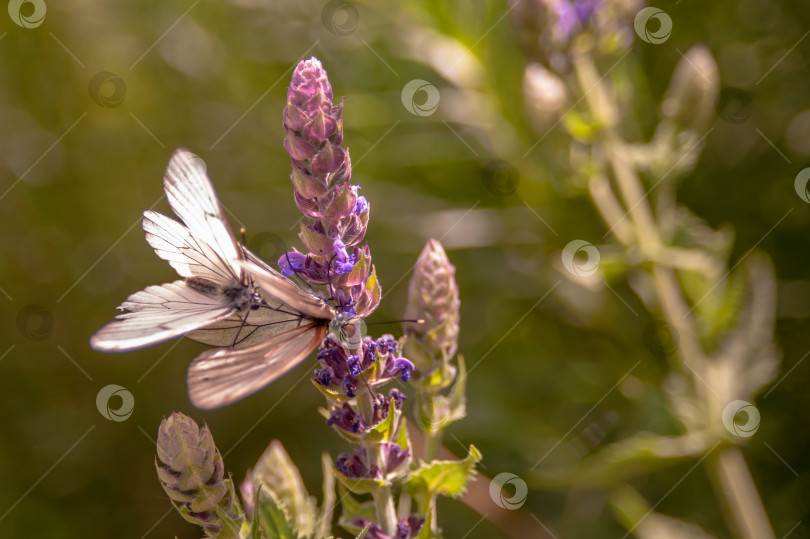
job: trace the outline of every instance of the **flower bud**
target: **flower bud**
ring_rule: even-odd
[[[167,419],[163,419],[158,432],[156,466],[158,477],[165,491],[183,517],[187,520],[203,527],[209,536],[216,536],[226,524],[233,526],[235,522],[241,520],[241,510],[235,497],[232,482],[225,478],[223,460],[206,425],[201,429],[190,417],[175,412]],[[230,522],[223,522],[222,517]]]
[[[414,338],[422,345],[433,360],[432,365],[415,365],[424,374],[428,374],[440,366],[443,360],[451,358],[456,353],[459,330],[459,291],[454,277],[455,269],[451,264],[441,244],[436,240],[430,239],[419,257],[409,284],[408,299],[405,315],[404,331],[409,339]]]

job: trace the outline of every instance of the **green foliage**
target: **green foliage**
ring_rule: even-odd
[[[318,511],[315,501],[308,493],[298,470],[282,445],[278,440],[273,440],[253,468],[252,479],[255,487],[258,491],[258,484],[272,497],[274,503],[278,505],[292,524],[296,532],[301,535],[309,536],[316,523]]]
[[[286,513],[275,494],[271,491],[265,491],[261,485],[258,485],[256,499],[256,513],[253,523],[254,528],[258,527],[261,531],[263,539],[299,539],[299,535],[295,531],[292,524],[288,518]]]
[[[457,497],[464,493],[469,482],[475,475],[475,465],[481,460],[482,456],[476,446],[470,445],[468,456],[464,459],[456,461],[446,460],[436,460],[426,463],[422,463],[414,470],[410,474],[405,482],[405,490],[423,499],[431,499],[438,495]]]

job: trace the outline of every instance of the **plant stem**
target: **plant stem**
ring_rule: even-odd
[[[396,533],[396,527],[397,519],[390,486],[385,486],[378,489],[373,493],[373,497],[376,511],[378,525],[382,528],[383,532],[392,536]]]
[[[436,459],[440,448],[442,444],[443,430],[439,429],[435,433],[425,432],[425,440],[424,459],[426,463]]]
[[[392,491],[390,486],[379,487],[379,488],[372,493],[376,511],[377,523],[382,529],[385,534],[392,535],[396,532],[396,527],[397,519],[393,500]],[[357,393],[357,399],[358,407],[367,418],[373,418],[373,401],[374,397],[369,388],[363,387]],[[377,443],[365,443],[364,445],[372,462],[378,466],[381,470],[385,470],[385,466],[384,457],[381,444]]]
[[[740,448],[736,446],[725,446],[710,461],[721,495],[727,506],[728,511],[738,526],[737,533],[746,539],[776,539],[757,489]]]

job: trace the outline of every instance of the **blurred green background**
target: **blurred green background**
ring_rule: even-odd
[[[111,318],[127,293],[177,277],[144,241],[139,219],[145,207],[167,212],[160,180],[171,150],[182,145],[201,155],[235,226],[246,225],[249,245],[272,262],[284,245],[299,245],[281,117],[291,70],[300,59],[314,55],[324,61],[337,97],[346,96],[345,139],[353,158],[354,178],[371,204],[370,244],[385,297],[370,322],[401,319],[410,269],[426,239],[440,237],[456,267],[462,302],[461,350],[472,368],[468,383],[468,418],[452,426],[445,446],[460,455],[469,442],[483,450],[483,474],[516,473],[530,484],[524,508],[511,513],[490,504],[492,515],[522,523],[523,537],[542,536],[541,521],[561,537],[622,537],[602,492],[542,490],[532,479],[535,463],[552,449],[538,469],[642,430],[674,434],[659,387],[665,366],[643,344],[642,334],[650,319],[627,285],[615,289],[641,316],[636,316],[611,293],[587,295],[565,282],[538,303],[559,278],[557,252],[573,238],[600,243],[605,230],[567,168],[568,136],[557,127],[524,157],[539,137],[525,118],[520,88],[525,60],[516,45],[504,1],[288,2],[257,0],[158,2],[47,2],[47,15],[37,28],[24,28],[0,13],[0,280],[3,323],[0,329],[0,537],[199,537],[199,531],[174,513],[154,474],[152,439],[162,417],[177,409],[209,424],[234,478],[240,481],[272,438],[281,440],[300,467],[311,492],[320,493],[320,452],[346,449],[315,411],[322,400],[306,379],[315,362],[313,358],[264,391],[224,410],[206,413],[192,409],[185,392],[185,367],[204,347],[185,340],[119,356],[95,353],[87,338]],[[729,222],[737,230],[733,261],[747,253],[791,206],[796,209],[758,245],[775,259],[780,293],[778,336],[784,355],[780,376],[796,367],[766,398],[760,398],[761,428],[744,450],[777,535],[810,536],[810,493],[808,372],[810,285],[808,280],[810,207],[794,193],[793,178],[810,160],[810,16],[806,3],[785,0],[661,3],[673,19],[674,33],[664,45],[638,42],[616,74],[631,81],[638,117],[626,117],[626,129],[645,139],[653,130],[659,101],[681,52],[697,42],[706,43],[717,59],[723,85],[741,89],[750,100],[751,112],[731,123],[718,116],[696,170],[680,186],[679,199],[714,226]],[[660,512],[694,521],[719,537],[728,537],[719,506],[701,467],[665,496],[694,463],[690,461],[632,482]],[[501,532],[459,502],[443,500],[438,509],[446,537],[498,537]],[[107,384],[120,384],[135,395],[135,412],[124,422],[107,421],[96,409],[96,394]],[[442,96],[436,113],[420,118],[403,108],[400,91],[413,78],[437,85]],[[515,193],[500,195],[488,188],[484,167],[497,158],[512,164],[520,173]],[[641,363],[615,391],[607,392],[640,359]]]

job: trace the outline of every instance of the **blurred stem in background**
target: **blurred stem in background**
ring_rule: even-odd
[[[696,335],[694,324],[673,268],[656,256],[661,249],[660,233],[638,172],[624,157],[627,145],[616,131],[615,124],[618,117],[618,107],[611,97],[616,93],[609,90],[604,79],[599,77],[591,57],[587,54],[577,54],[573,64],[590,112],[605,130],[600,140],[594,142],[594,146],[608,160],[632,224],[633,235],[629,237],[615,236],[627,248],[640,247],[643,257],[652,261],[652,275],[659,306],[668,323],[675,329],[679,345],[679,356],[693,377],[692,383],[697,398],[708,399],[707,388],[697,372],[706,372],[706,355]],[[748,538],[775,538],[757,490],[743,455],[737,446],[725,445],[708,457],[711,471],[714,475],[719,493],[728,505],[727,512],[740,536]],[[688,52],[683,61],[699,67],[686,71],[686,77],[710,77],[711,81],[704,90],[708,101],[713,103],[717,93],[717,80],[716,67],[709,51],[700,45]],[[616,197],[608,184],[598,191],[591,189],[591,197],[595,206],[600,207],[600,196]],[[605,217],[605,224],[612,229],[620,223]],[[681,103],[680,107],[687,108],[689,103]],[[705,68],[702,73],[695,70]]]
[[[534,63],[527,66],[525,88],[533,88],[539,72],[567,89],[574,104],[561,118],[571,138],[571,167],[586,178],[590,199],[619,245],[610,246],[611,258],[598,269],[590,258],[597,248],[581,241],[591,250],[584,271],[570,271],[579,264],[574,258],[581,246],[569,254],[568,268],[574,279],[590,289],[618,275],[624,276],[649,311],[662,313],[670,341],[677,344],[677,360],[671,357],[663,389],[669,398],[670,412],[681,421],[686,431],[678,437],[636,435],[587,457],[573,473],[555,472],[557,483],[584,486],[598,483],[613,490],[610,500],[617,515],[629,532],[643,538],[667,535],[679,526],[699,527],[653,513],[642,499],[617,483],[639,473],[652,450],[654,467],[677,461],[673,456],[697,458],[708,465],[731,529],[744,538],[774,538],[772,527],[738,444],[754,432],[740,430],[754,423],[749,416],[741,428],[737,415],[740,403],[758,416],[749,401],[774,375],[779,356],[773,343],[774,275],[765,256],[744,257],[727,270],[730,240],[709,242],[706,237],[719,235],[701,223],[675,201],[676,179],[693,168],[708,134],[719,87],[718,67],[707,47],[698,44],[682,55],[661,105],[659,122],[650,143],[632,143],[624,139],[621,119],[632,113],[632,82],[610,72],[630,54],[631,18],[642,41],[655,44],[667,40],[672,24],[668,15],[656,9],[660,27],[651,32],[646,26],[651,16],[616,1],[599,6],[586,2],[574,6],[564,2],[534,2],[513,20],[525,52]],[[732,270],[745,261],[748,303],[739,302],[740,293]],[[537,117],[548,112],[537,92],[525,91],[527,108]]]

